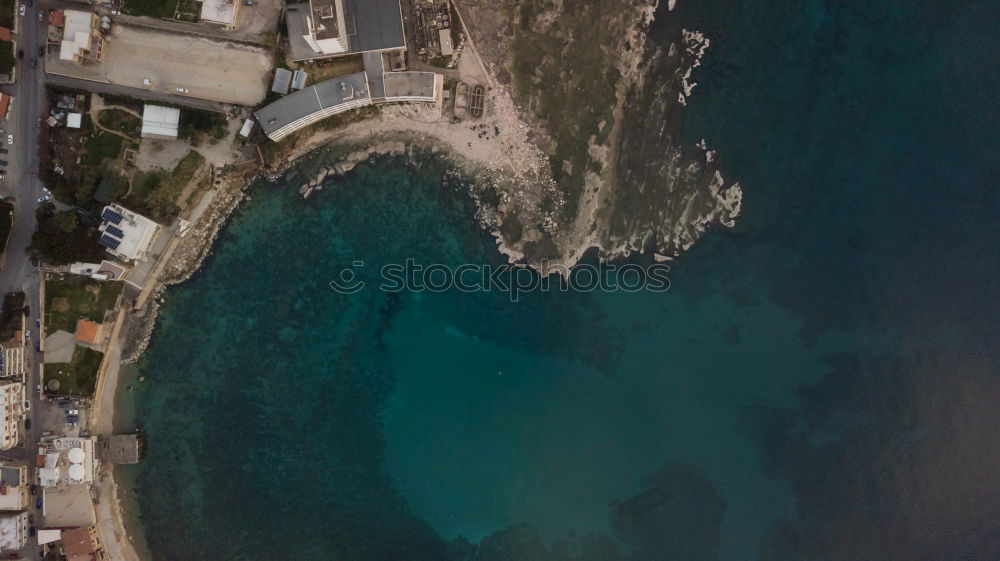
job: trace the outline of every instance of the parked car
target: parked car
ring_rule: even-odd
[[[26,418],[25,421],[25,428],[26,430],[30,430],[32,425],[31,423],[31,419],[30,418]]]
[[[79,414],[79,410],[75,409],[71,409],[73,410],[68,410],[65,412],[69,415],[77,415]]]
[[[37,393],[41,393],[42,390],[41,385],[42,384],[36,384],[36,391]]]
[[[40,497],[36,499],[35,505],[36,509],[41,509],[42,507],[42,497],[41,499]]]
[[[26,13],[26,8],[24,4],[21,4],[19,7],[19,12],[20,16],[24,16]]]
[[[7,154],[8,152],[8,150],[4,148],[0,148],[0,154]]]
[[[44,57],[46,53],[46,48],[44,45],[39,47],[38,54],[39,57]]]
[[[24,405],[25,412],[30,410],[30,400],[25,400]]]
[[[3,160],[0,160],[0,167],[6,167],[8,164],[8,162]]]
[[[177,93],[181,93],[185,94],[189,93],[189,90],[186,88],[180,88],[180,87],[175,90]]]
[[[32,69],[38,68],[37,67],[37,59],[32,59],[30,63]]]
[[[31,331],[26,329],[24,332],[25,341],[30,340],[31,336]]]
[[[17,54],[18,59],[23,59],[24,55],[24,53],[23,49],[18,49]]]
[[[51,197],[47,195],[46,195],[39,197],[37,200],[38,203],[43,203],[49,200],[50,200]]]
[[[12,134],[8,134],[7,137],[7,143],[12,145],[14,142],[14,138]]]
[[[29,528],[29,536],[34,537],[36,534],[36,527],[32,526],[30,527]]]
[[[39,11],[38,14],[38,21],[42,21],[44,20],[44,16],[42,11]]]
[[[30,492],[32,496],[38,495],[37,494],[38,487],[36,484],[32,484],[30,487]]]
[[[252,0],[244,0],[243,4],[246,6],[250,6],[251,8],[254,4],[254,1]]]

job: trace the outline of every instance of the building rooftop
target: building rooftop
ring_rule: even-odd
[[[390,101],[399,98],[433,98],[435,94],[435,86],[437,74],[430,72],[390,72],[383,75],[386,99]]]
[[[61,536],[63,553],[68,561],[89,561],[94,559],[94,555],[99,549],[93,539],[92,534],[89,528],[78,527],[68,530],[63,530]]]
[[[268,135],[286,126],[320,111],[340,105],[354,105],[351,103],[364,100],[366,105],[369,101],[364,71],[339,77],[311,86],[280,99],[256,111],[257,120]]]
[[[342,4],[337,0],[311,0],[309,3],[313,21],[313,26],[315,37],[320,40],[340,37],[341,33],[340,18],[338,12],[342,11]]]
[[[240,0],[203,0],[201,9],[200,18],[203,20],[228,26],[236,25],[236,16]]]
[[[113,255],[122,259],[131,261],[142,257],[151,244],[159,226],[152,220],[115,204],[105,206],[101,216],[102,223],[99,229],[102,234],[98,242]]]
[[[6,119],[12,99],[12,97],[4,93],[0,93],[0,119]]]
[[[178,135],[180,113],[180,109],[150,104],[144,105],[141,133],[141,137],[166,138],[176,138]]]
[[[88,344],[96,344],[101,330],[102,325],[88,320],[78,319],[75,334],[76,340]]]
[[[115,464],[133,464],[138,463],[139,459],[140,445],[138,436],[134,434],[120,434],[101,438],[98,443],[98,454],[101,460]]]
[[[41,492],[43,499],[43,520],[44,526],[62,528],[87,527],[95,523],[96,519],[95,511],[88,485],[76,484],[42,488]]]
[[[270,91],[284,95],[288,93],[292,78],[292,72],[287,69],[278,67],[280,68],[276,68],[274,77]]]
[[[401,9],[399,0],[344,0],[345,16],[346,21],[353,21],[355,25],[354,34],[348,28],[349,52],[359,52],[405,48]]]
[[[399,0],[314,0],[310,3],[287,4],[285,12],[291,58],[295,60],[304,60],[372,51],[401,49],[405,47],[402,16]],[[331,20],[314,20],[313,36],[306,38],[310,33],[309,17],[319,10],[326,15],[328,7],[336,13],[342,6],[344,30],[339,28],[340,19],[335,17]],[[347,43],[344,49],[329,50],[325,52],[315,41],[339,41],[345,38]],[[323,29],[316,29],[316,22],[322,23]],[[334,33],[332,25],[338,26]]]

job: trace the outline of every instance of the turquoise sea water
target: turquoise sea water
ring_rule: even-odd
[[[909,3],[680,3],[657,18],[652,37],[664,42],[682,27],[705,31],[712,41],[682,126],[691,144],[704,136],[724,160],[724,174],[744,182],[744,215],[735,230],[710,234],[672,267],[669,292],[528,294],[513,304],[505,293],[334,293],[327,284],[358,260],[361,278],[372,282],[379,266],[412,258],[421,263],[498,263],[492,241],[471,222],[472,206],[433,158],[381,159],[305,201],[284,184],[258,186],[221,234],[213,255],[189,282],[171,290],[140,372],[150,379],[135,392],[137,419],[147,435],[149,455],[132,472],[150,548],[156,559],[573,560],[995,559],[1000,548],[1000,448],[1000,404],[998,206],[996,6],[982,2],[935,6]]]

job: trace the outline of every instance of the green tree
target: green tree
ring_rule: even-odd
[[[60,227],[64,232],[69,233],[73,232],[77,229],[79,222],[76,213],[72,211],[64,211],[57,214],[57,219]]]

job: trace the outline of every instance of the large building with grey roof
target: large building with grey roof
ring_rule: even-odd
[[[368,52],[401,51],[406,49],[401,10],[399,0],[311,0],[306,3],[289,4],[285,11],[289,40],[289,51],[293,60],[304,61]]]
[[[341,76],[302,89],[257,110],[256,117],[264,132],[271,140],[278,141],[294,131],[328,117],[353,109],[378,103],[399,102],[421,102],[436,103],[440,101],[444,78],[439,74],[427,72],[395,72],[383,74],[374,70]],[[373,74],[378,79],[373,81]]]

